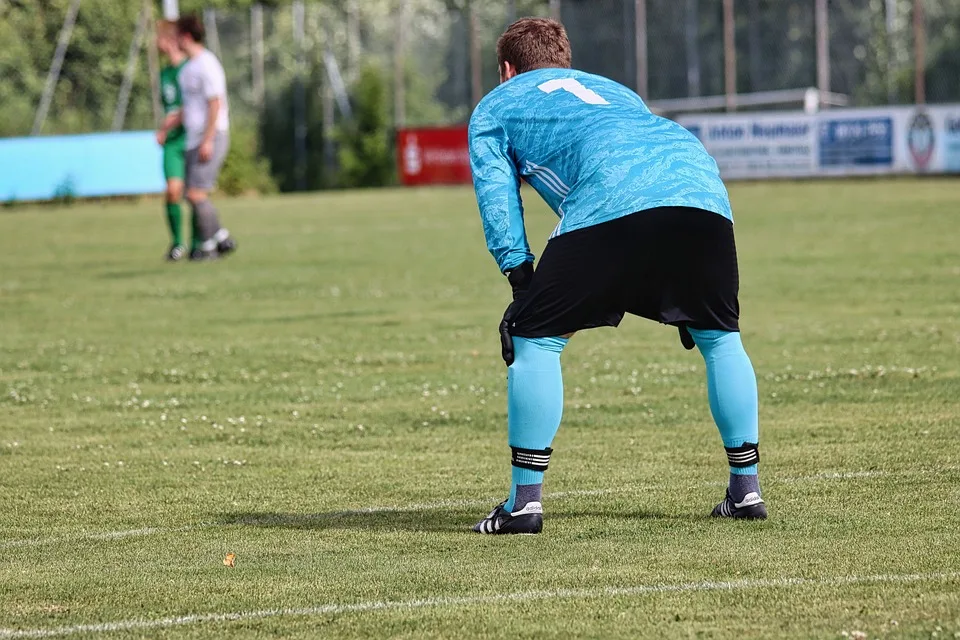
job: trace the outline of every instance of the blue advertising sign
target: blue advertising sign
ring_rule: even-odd
[[[893,144],[893,118],[884,116],[849,119],[826,119],[819,124],[819,150],[820,166],[825,167],[892,166],[894,153]]]
[[[152,131],[126,132],[61,136],[43,136],[0,139],[0,201],[31,200],[44,200],[66,195],[81,197],[91,197],[157,193],[164,190],[161,150]]]
[[[960,172],[960,113],[955,112],[945,115],[944,122],[943,140],[944,146],[944,170],[953,173]]]

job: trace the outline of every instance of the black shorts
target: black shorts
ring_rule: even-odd
[[[666,324],[703,329],[739,331],[738,267],[732,222],[718,214],[694,208],[662,207],[634,213],[618,219],[563,234],[549,241],[537,266],[526,296],[512,319],[510,335],[529,338],[558,336],[593,327],[618,326],[626,312]]]

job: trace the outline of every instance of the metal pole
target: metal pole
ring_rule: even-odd
[[[829,31],[828,11],[827,0],[816,0],[815,5],[816,43],[817,73],[817,87],[819,94],[820,106],[824,106],[824,97],[830,90]]]
[[[549,0],[549,7],[550,15],[554,20],[561,21],[561,0]]]
[[[304,40],[305,34],[305,6],[303,0],[294,0],[292,7],[292,26],[296,60],[295,65],[296,69],[294,85],[293,104],[294,164],[295,185],[298,190],[306,190],[307,127],[306,120],[306,94],[304,82],[305,60]]]
[[[408,0],[399,0],[395,32],[394,55],[394,119],[396,128],[402,128],[406,124],[405,101],[405,60],[406,32],[407,24],[406,17]]]
[[[687,73],[688,98],[701,95],[701,70],[699,46],[699,5],[698,0],[686,0],[685,29],[685,41]]]
[[[895,48],[894,39],[896,20],[897,4],[897,0],[885,0],[885,19],[887,42],[887,66],[886,75],[887,83],[888,103],[892,103],[896,102],[895,68]]]
[[[914,52],[915,68],[915,75],[914,98],[916,104],[924,104],[926,100],[925,71],[926,64],[926,33],[923,0],[914,0],[913,9]]]
[[[137,64],[142,46],[148,20],[148,6],[142,5],[139,15],[136,30],[128,54],[127,66],[124,73],[111,128],[112,131],[120,131],[123,127],[130,95],[136,71]]]
[[[335,107],[334,94],[328,81],[323,85],[322,96],[322,119],[324,164],[323,181],[326,186],[333,186],[335,182],[334,177],[336,166],[335,125]]]
[[[482,63],[479,30],[479,18],[477,13],[475,1],[471,1],[468,8],[469,12],[469,30],[470,52],[471,82],[471,104],[475,107],[479,102],[482,97]]]
[[[38,135],[41,131],[47,115],[61,70],[67,48],[69,44],[76,21],[81,0],[73,0],[67,11],[59,36],[52,63],[48,74],[32,128],[31,135]]]
[[[748,14],[747,35],[747,47],[749,75],[748,91],[753,92],[759,91],[763,86],[762,78],[763,74],[763,54],[761,50],[760,38],[761,22],[759,2],[752,0],[747,3]]]
[[[205,8],[203,11],[203,17],[204,29],[206,33],[206,47],[218,57],[222,59],[216,16],[216,10],[213,8]]]
[[[636,92],[644,99],[648,99],[648,65],[646,0],[634,0],[634,40],[636,63]]]
[[[359,75],[359,62],[361,55],[360,20],[358,0],[348,0],[347,5],[347,28],[346,32],[347,40],[347,50],[346,73],[347,81],[353,83]]]
[[[349,101],[349,95],[336,59],[331,49],[328,46],[323,53],[323,63],[326,70],[326,77],[335,100],[342,116],[348,120],[352,119],[352,108]]]
[[[179,16],[179,0],[163,0],[163,15],[165,20],[176,20]]]
[[[265,88],[264,79],[265,75],[264,44],[263,5],[258,2],[251,6],[251,55],[253,100],[256,107],[261,110],[264,106]]]
[[[148,71],[150,78],[152,108],[155,122],[158,123],[162,120],[163,116],[160,93],[159,78],[159,62],[156,41],[156,22],[154,14],[154,3],[150,0],[143,0],[144,10],[147,11],[148,19],[147,34],[147,49]]]
[[[724,46],[724,71],[725,81],[726,111],[736,111],[736,63],[734,0],[723,0],[723,24]]]

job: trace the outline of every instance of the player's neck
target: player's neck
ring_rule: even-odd
[[[202,53],[205,49],[204,45],[197,43],[188,45],[184,48],[184,52],[186,56],[192,59],[196,57]]]
[[[178,50],[177,52],[168,55],[168,60],[172,66],[177,67],[188,57],[184,52]]]

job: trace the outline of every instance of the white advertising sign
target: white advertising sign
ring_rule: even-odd
[[[717,162],[723,178],[734,179],[900,174],[960,173],[960,104],[859,109],[833,109],[810,115],[798,112],[718,114],[683,116],[677,120],[698,137]]]
[[[680,123],[693,132],[716,160],[724,177],[739,178],[810,175],[816,173],[816,159],[814,154],[815,122],[811,116],[799,112],[793,113],[700,116],[680,119]]]

